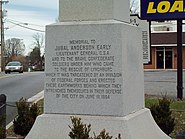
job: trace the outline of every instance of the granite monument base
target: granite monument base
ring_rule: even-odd
[[[129,24],[114,20],[106,20],[102,21],[93,21],[69,22],[62,22],[46,26],[46,44],[45,75],[44,107],[44,113],[51,114],[55,113],[62,114],[67,114],[71,115],[75,114],[84,115],[116,116],[121,117],[125,116],[133,112],[144,108],[144,85],[142,62],[141,30],[138,28]]]
[[[70,131],[69,125],[72,125],[70,117],[72,116],[76,116],[81,118],[83,123],[86,124],[91,124],[91,133],[95,132],[96,136],[97,135],[104,129],[111,135],[116,138],[120,133],[122,139],[171,139],[167,135],[162,132],[156,124],[151,115],[150,111],[146,108],[145,108],[138,111],[123,117],[119,117],[99,116],[77,115],[72,115],[50,114],[44,114],[38,117],[32,129],[26,138],[27,139],[71,139],[68,135]]]

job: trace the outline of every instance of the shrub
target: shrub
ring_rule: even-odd
[[[35,122],[35,120],[39,114],[40,113],[39,108],[35,102],[32,106],[31,104],[30,111],[30,115],[34,120]]]
[[[96,135],[94,133],[94,138],[92,139],[112,139],[113,137],[114,136],[110,136],[108,132],[107,133],[105,129],[104,128],[96,138]],[[119,134],[118,133],[118,138],[114,138],[117,139],[121,139],[121,135]]]
[[[71,119],[73,127],[71,127],[69,126],[70,130],[71,128],[71,132],[69,132],[69,135],[71,139],[90,139],[89,137],[89,133],[91,129],[91,125],[89,123],[88,127],[85,123],[84,125],[82,121],[81,123],[81,118],[73,117],[71,117]]]
[[[107,134],[104,128],[97,137],[95,135],[94,139],[112,139],[112,137],[111,135],[110,137],[108,132]]]
[[[32,127],[34,123],[36,118],[39,114],[39,112],[38,108],[36,104],[33,104],[30,108],[30,104],[26,102],[26,99],[21,98],[18,103],[17,101],[16,104],[18,112],[18,117],[14,119],[14,132],[19,135],[24,136],[26,136],[28,134]]]
[[[2,126],[0,126],[0,139],[5,139],[6,137],[6,133],[5,135],[6,130],[3,126],[4,123],[5,121],[5,116],[0,116],[0,125],[3,125]]]
[[[68,127],[72,130],[69,133],[70,138],[73,139],[112,139],[112,135],[111,137],[108,132],[107,134],[104,128],[97,137],[95,134],[94,132],[94,137],[90,137],[89,134],[91,130],[91,126],[90,124],[88,125],[82,123],[84,122],[81,122],[81,118],[73,117],[71,117],[72,124],[72,128],[71,126]],[[121,135],[119,133],[118,138],[114,138],[117,139],[121,139]]]
[[[173,131],[175,125],[174,120],[174,118],[172,118],[172,112],[170,110],[170,105],[171,101],[164,97],[163,98],[158,100],[159,103],[157,104],[152,105],[150,108],[152,115],[154,119],[157,124],[161,129],[162,131],[168,135]]]

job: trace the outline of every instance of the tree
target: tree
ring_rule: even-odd
[[[139,6],[138,1],[134,0],[130,0],[130,14],[138,14],[139,12]]]
[[[42,61],[40,49],[41,48],[35,47],[30,54],[30,64],[35,67],[35,70],[41,70],[42,66],[41,68],[42,65],[42,62],[40,61]]]
[[[33,35],[33,40],[34,38],[33,45],[34,47],[43,48],[44,46],[44,38],[43,34],[36,33],[38,34]]]
[[[9,59],[7,60],[11,60],[11,56],[12,57],[20,55],[23,55],[23,53],[25,49],[25,45],[22,40],[23,39],[16,38],[12,38],[7,40],[6,39],[5,44],[4,55]]]
[[[35,67],[35,70],[42,70],[42,62],[43,64],[42,59],[41,52],[41,48],[44,48],[44,39],[43,34],[36,33],[38,34],[33,35],[33,40],[34,38],[33,45],[34,47],[31,53],[30,54],[30,64]]]

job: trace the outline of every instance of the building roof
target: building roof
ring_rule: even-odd
[[[151,33],[151,45],[154,46],[161,46],[159,45],[166,46],[178,46],[176,45],[177,43],[177,32],[161,32],[159,33]],[[183,32],[183,37],[181,38],[184,38],[185,36],[185,32]],[[183,44],[185,44],[185,39],[183,39]]]

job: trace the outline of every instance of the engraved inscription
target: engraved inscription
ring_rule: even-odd
[[[122,73],[115,70],[116,61],[116,57],[112,53],[114,47],[110,44],[100,44],[97,40],[93,39],[86,40],[81,39],[77,40],[69,40],[67,44],[63,45],[55,46],[54,50],[55,54],[50,59],[52,67],[54,72],[46,73],[47,82],[45,84],[45,92],[56,93],[56,98],[65,99],[85,99],[108,100],[112,98],[113,96],[122,94],[122,82],[120,82],[122,78]]]

